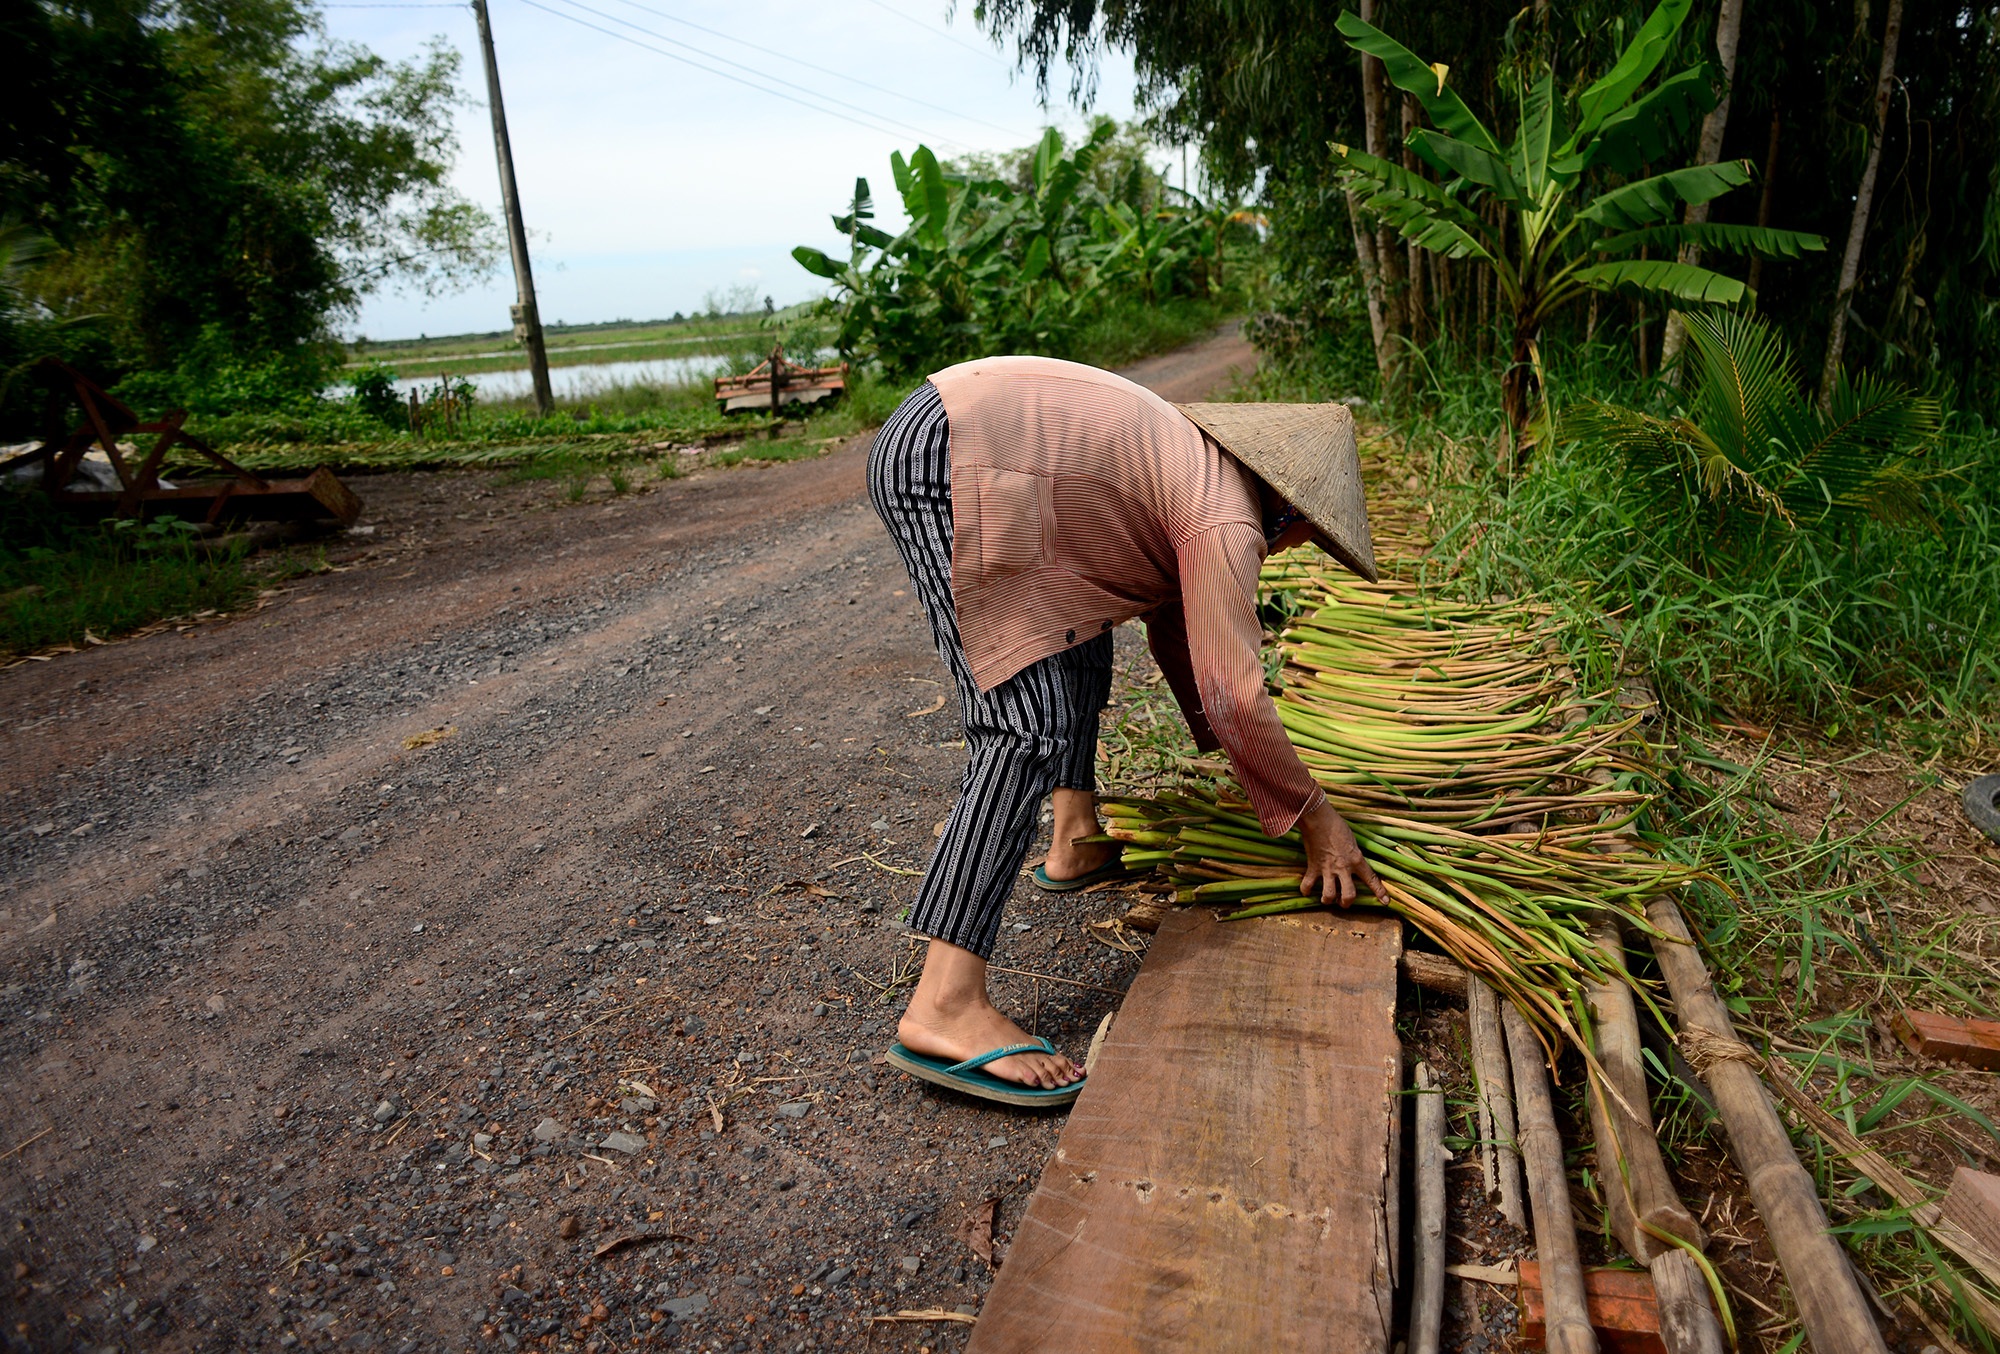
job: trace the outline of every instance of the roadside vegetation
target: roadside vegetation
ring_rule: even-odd
[[[1111,366],[1193,334],[1160,310],[1174,300],[1181,315],[1218,317],[1241,304],[1246,278],[1256,287],[1262,217],[1247,208],[1213,207],[1172,186],[1147,162],[1145,142],[1110,119],[1098,119],[1082,143],[1071,149],[1053,127],[1036,146],[1009,156],[941,163],[928,147],[891,157],[891,173],[909,224],[895,237],[873,225],[874,201],[868,179],[859,178],[834,227],[850,240],[844,261],[803,245],[793,252],[803,267],[833,284],[833,296],[818,310],[837,324],[833,342],[844,354],[863,354],[892,377],[917,377],[951,363],[996,353],[1041,353]],[[1231,244],[1237,249],[1237,269],[1228,268]]]
[[[242,549],[207,550],[191,525],[169,519],[88,524],[50,508],[36,495],[15,495],[0,518],[0,658],[60,645],[99,642],[168,616],[193,616],[233,610],[254,595],[257,585],[245,570]]]

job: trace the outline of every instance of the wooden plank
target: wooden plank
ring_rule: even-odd
[[[1987,1070],[2000,1070],[2000,1021],[1959,1018],[1926,1011],[1904,1010],[1892,1019],[1892,1030],[1914,1053],[1946,1061],[1952,1061]]]
[[[1968,1232],[1990,1252],[2000,1256],[2000,1176],[1961,1167],[1956,1169],[1950,1186],[1941,1206],[1943,1216]]]
[[[969,1346],[970,1354],[1063,1350],[1116,1351],[1388,1351],[1390,1344],[1401,1052],[1394,1028],[1400,923],[1364,912],[1300,914],[1224,924],[1195,907],[1168,915],[1117,1017],[1026,1211]]]
[[[1585,1270],[1584,1283],[1589,1322],[1605,1354],[1665,1354],[1657,1299],[1651,1278],[1645,1272],[1605,1269]],[[1538,1348],[1546,1337],[1545,1314],[1539,1263],[1524,1259],[1519,1265],[1521,1334],[1523,1347]]]

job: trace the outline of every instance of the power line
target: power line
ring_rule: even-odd
[[[994,52],[966,42],[947,30],[938,28],[898,9],[882,0],[869,0],[879,8],[905,21],[997,63],[1006,66],[1006,62]]]
[[[899,119],[807,87],[659,33],[595,8],[581,0],[561,0],[568,5],[705,58],[748,73],[758,79],[788,88],[822,102],[834,104],[867,117],[873,117],[903,128],[911,134],[922,137],[924,130]]]
[[[622,4],[802,67],[942,113],[974,122],[1011,136],[1021,136],[1018,130],[965,114],[960,110],[932,103],[895,89],[875,84],[835,69],[822,66],[693,22],[634,0],[618,0]]]
[[[521,3],[648,51],[710,74],[745,86],[759,92],[786,100],[819,114],[851,123],[882,135],[900,139],[905,133],[815,104],[781,89],[772,89],[726,71],[717,70],[681,55],[655,47],[629,35],[612,30],[541,3],[537,0],[520,0]],[[790,87],[817,98],[827,97],[791,84]],[[576,0],[566,0],[575,5]],[[587,5],[576,7],[588,9]],[[644,33],[649,30],[637,29]],[[636,29],[637,25],[627,25]],[[766,79],[776,79],[767,75]],[[658,37],[657,33],[648,35]],[[790,82],[775,81],[786,84]],[[662,38],[663,41],[674,41]],[[679,43],[675,45],[687,46]]]
[[[522,0],[533,7],[647,50],[765,93],[774,94],[814,111],[890,136],[898,133],[864,119],[876,116],[922,139],[926,133],[915,125],[848,102],[656,32],[574,0],[563,2],[654,38],[799,92],[808,98],[822,100],[863,115],[863,119],[851,117],[712,68],[673,53],[661,51],[636,40],[531,0]],[[620,0],[634,8],[812,70],[952,116],[975,122],[1015,138],[1022,135],[1018,131],[770,49],[664,12],[633,0]],[[320,5],[324,9],[467,9],[459,0],[337,0]],[[985,57],[995,57],[884,4],[889,12]],[[961,143],[938,137],[940,145],[965,147]]]

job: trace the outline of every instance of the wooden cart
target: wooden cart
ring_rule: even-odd
[[[845,388],[846,363],[821,367],[801,367],[784,359],[782,345],[775,345],[768,359],[745,376],[715,377],[715,393],[722,413],[767,408],[775,417],[788,405],[808,406],[837,399]]]

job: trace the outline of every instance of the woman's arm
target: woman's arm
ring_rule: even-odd
[[[1261,535],[1246,525],[1229,525],[1201,533],[1180,550],[1182,640],[1206,720],[1249,797],[1265,832],[1276,838],[1298,825],[1308,854],[1302,889],[1344,906],[1362,891],[1379,892],[1379,885],[1349,829],[1299,759],[1267,694],[1261,653],[1262,629],[1256,614],[1257,581],[1264,554]]]
[[[1191,667],[1183,608],[1177,600],[1162,605],[1144,616],[1149,647],[1182,713],[1199,751],[1212,752],[1222,747],[1202,708],[1200,692]]]
[[[1179,567],[1186,643],[1192,675],[1205,717],[1269,835],[1278,837],[1291,829],[1302,814],[1323,800],[1323,794],[1297,756],[1267,694],[1261,651],[1262,631],[1254,608],[1263,553],[1261,534],[1246,524],[1229,524],[1200,533],[1179,548]]]

